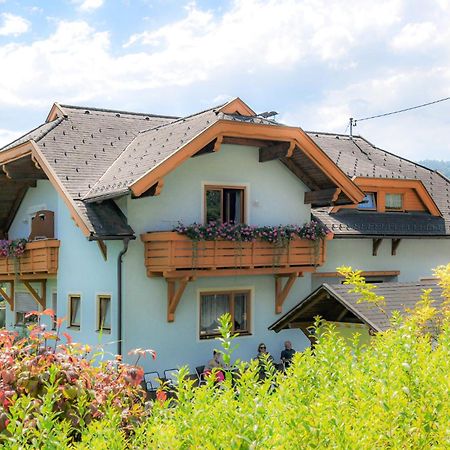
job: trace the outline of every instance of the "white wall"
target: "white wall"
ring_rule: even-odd
[[[335,272],[337,267],[344,265],[365,271],[387,271],[400,270],[398,281],[413,281],[432,276],[432,269],[439,265],[450,263],[450,239],[402,239],[397,249],[396,255],[391,255],[391,239],[383,240],[378,250],[377,256],[372,256],[372,239],[346,239],[336,238],[328,243],[326,263],[317,272]],[[319,277],[313,281],[315,285],[321,281]]]
[[[183,364],[188,364],[193,371],[196,365],[206,364],[218,342],[212,340],[199,340],[199,292],[203,289],[232,289],[249,288],[253,290],[252,301],[252,335],[238,338],[239,348],[234,356],[247,360],[255,356],[259,342],[265,342],[275,358],[279,360],[284,340],[290,339],[298,350],[305,348],[309,342],[300,330],[288,330],[277,334],[266,328],[280,316],[275,314],[274,276],[244,276],[201,278],[189,283],[175,313],[175,322],[167,323],[167,286],[164,278],[148,278],[144,267],[144,247],[142,241],[131,242],[129,251],[125,257],[125,295],[124,321],[126,325],[124,331],[125,351],[138,347],[155,349],[158,353],[157,361],[145,361],[145,369],[162,371]],[[129,200],[127,207],[129,222],[138,235],[146,231],[171,230],[180,220],[186,224],[203,221],[203,184],[231,184],[247,186],[248,222],[255,225],[271,225],[295,223],[302,224],[310,219],[310,207],[303,202],[306,186],[278,161],[258,163],[258,149],[250,147],[223,145],[219,152],[190,159],[164,179],[164,187],[160,196]],[[285,312],[310,292],[311,277],[307,274],[298,279],[284,305]]]

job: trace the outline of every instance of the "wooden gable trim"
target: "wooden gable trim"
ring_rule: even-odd
[[[256,112],[252,110],[249,106],[238,97],[230,101],[218,110],[226,114],[232,114],[237,113],[244,116],[255,116]]]
[[[41,168],[53,186],[62,197],[68,208],[71,213],[72,217],[85,236],[91,235],[91,231],[85,223],[82,218],[74,201],[71,197],[66,189],[62,184],[53,169],[47,163],[45,157],[34,140],[30,140],[26,142],[0,153],[0,164],[3,165],[24,157],[30,155],[37,168]]]
[[[67,115],[59,103],[55,102],[52,106],[52,107],[46,119],[46,122],[50,122],[54,120],[59,117],[67,117]]]
[[[171,156],[167,158],[136,181],[130,187],[134,196],[138,197],[148,190],[152,185],[172,171],[219,135],[237,137],[261,139],[271,141],[292,141],[320,168],[324,171],[327,175],[354,203],[358,203],[364,198],[364,194],[357,185],[353,183],[341,169],[299,128],[261,124],[246,123],[223,120],[219,120],[203,131]]]
[[[61,196],[69,210],[73,219],[82,232],[86,237],[91,235],[91,231],[82,218],[77,206],[65,187],[63,186],[55,172],[51,166],[47,164],[45,157],[39,148],[35,141],[31,140],[30,142],[33,148],[33,157],[37,162],[49,179],[53,186]]]
[[[376,178],[364,177],[357,177],[352,180],[364,191],[369,192],[385,191],[385,193],[391,189],[410,189],[414,190],[427,209],[429,213],[435,216],[442,216],[441,212],[421,180],[405,179]]]
[[[400,272],[399,270],[393,270],[389,271],[365,271],[361,272],[361,275],[365,277],[384,276],[397,276],[401,273]],[[338,272],[314,272],[316,273],[312,273],[312,276],[316,278],[328,278],[330,277],[343,278],[345,277]]]

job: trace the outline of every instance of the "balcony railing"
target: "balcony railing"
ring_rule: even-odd
[[[279,246],[264,241],[244,242],[237,242],[221,240],[211,241],[194,241],[176,232],[149,232],[140,236],[145,245],[145,264],[148,276],[163,276],[167,278],[184,275],[207,276],[218,276],[232,274],[270,274],[309,271],[324,263],[326,248],[326,240],[315,241],[300,239],[294,239],[285,246]]]
[[[58,250],[60,245],[60,241],[55,239],[49,239],[47,240],[41,240],[27,243],[25,253],[19,257],[0,257],[0,280],[12,277],[42,276],[42,278],[46,278],[57,273],[58,267]]]

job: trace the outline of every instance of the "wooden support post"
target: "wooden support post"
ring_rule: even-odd
[[[391,244],[391,255],[395,256],[399,245],[401,241],[401,239],[392,239]]]
[[[377,256],[377,253],[383,239],[379,238],[374,238],[373,241],[373,253],[372,251],[373,256]]]
[[[46,307],[46,280],[40,280],[36,282],[40,282],[41,286],[41,290],[40,295],[33,287],[30,281],[23,280],[23,283],[34,299],[44,310]]]
[[[282,288],[281,276],[275,276],[275,313],[279,315],[282,311],[282,306],[296,280],[299,275],[298,273],[291,273],[288,277],[286,284]]]
[[[219,151],[223,141],[223,137],[224,136],[220,135],[216,138],[213,149],[213,152],[215,152]]]
[[[100,250],[104,260],[107,261],[107,247],[104,241],[103,240],[99,240],[98,239],[97,244]]]
[[[0,296],[1,296],[7,301],[10,306],[10,311],[14,310],[14,281],[7,281],[3,283],[9,283],[10,285],[10,291],[8,296],[7,292],[1,287],[0,288]]]
[[[168,287],[167,291],[168,297],[168,306],[167,321],[172,323],[175,319],[175,312],[181,298],[189,280],[188,277],[180,278],[179,280],[175,279],[166,279]],[[178,280],[178,287],[176,284]]]

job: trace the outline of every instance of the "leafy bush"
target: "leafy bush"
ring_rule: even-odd
[[[76,440],[80,437],[84,429],[93,421],[101,420],[112,411],[120,411],[119,429],[126,434],[130,432],[135,424],[145,415],[145,393],[140,386],[143,375],[142,368],[123,364],[118,360],[97,363],[90,347],[72,343],[69,334],[63,333],[67,343],[56,345],[60,339],[61,319],[58,319],[56,331],[46,331],[44,327],[38,324],[30,327],[29,336],[18,340],[15,332],[0,330],[0,432],[0,440],[4,443],[20,442],[38,448],[37,443],[45,443],[54,435],[63,436],[65,441]],[[36,315],[53,315],[53,311],[46,310],[42,312],[31,312]]]
[[[442,449],[450,447],[450,265],[438,269],[447,300],[442,311],[435,311],[429,291],[408,318],[394,317],[391,329],[373,337],[368,346],[358,344],[358,336],[350,343],[339,335],[333,325],[316,321],[315,347],[296,354],[286,374],[275,372],[271,365],[266,366],[266,377],[259,382],[259,362],[236,363],[237,372],[227,372],[223,382],[217,384],[214,372],[200,388],[193,387],[193,381],[187,378],[187,368],[180,371],[179,384],[172,394],[167,386],[146,409],[129,376],[130,367],[119,367],[109,377],[118,377],[130,394],[123,398],[113,387],[113,395],[100,395],[100,400],[89,392],[99,384],[95,380],[100,376],[102,388],[95,392],[105,393],[105,379],[85,361],[77,373],[83,387],[78,403],[63,396],[64,386],[71,386],[58,363],[40,362],[47,368],[48,378],[39,381],[40,390],[17,388],[18,394],[5,395],[6,403],[2,420],[6,427],[3,435],[5,448],[87,448],[103,449],[142,448],[185,449],[195,448],[278,449],[316,449],[321,448],[356,449]],[[222,318],[222,349],[225,361],[229,361],[235,344],[229,318]],[[348,278],[356,282],[354,288],[375,305],[382,303],[358,276],[357,272],[348,270]],[[40,353],[31,345],[20,358],[30,364]],[[141,416],[131,412],[131,399],[136,399]],[[94,420],[91,405],[95,400],[100,416]],[[69,416],[62,412],[60,401],[68,402]],[[12,377],[6,373],[5,381],[9,386],[17,373]],[[93,380],[91,387],[87,389],[85,378]],[[124,425],[123,409],[126,413],[128,427]],[[5,363],[2,355],[2,364],[9,368],[14,362]],[[14,357],[14,350],[8,350],[7,355]],[[6,349],[14,346],[6,341]],[[73,428],[79,432],[74,439]],[[85,360],[82,354],[74,357]],[[86,370],[91,376],[83,376]],[[61,360],[67,363],[66,355]]]

